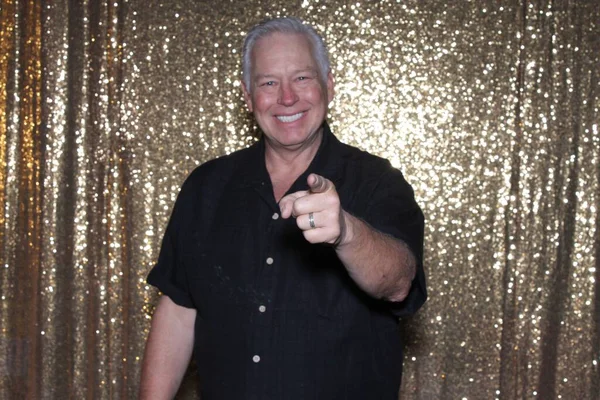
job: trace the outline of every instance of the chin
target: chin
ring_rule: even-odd
[[[291,138],[287,138],[287,139],[278,140],[278,143],[282,146],[290,148],[298,147],[302,145],[305,141],[306,140],[295,139]]]

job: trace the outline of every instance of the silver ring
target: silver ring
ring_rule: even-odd
[[[309,220],[309,224],[312,229],[316,228],[316,225],[315,225],[313,212],[310,212],[308,215]]]

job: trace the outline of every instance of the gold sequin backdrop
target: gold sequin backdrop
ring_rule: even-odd
[[[267,16],[296,15],[312,23],[326,36],[338,89],[329,115],[334,129],[344,141],[386,157],[405,171],[427,216],[425,265],[429,276],[430,300],[420,314],[403,325],[407,342],[403,399],[598,399],[600,391],[600,141],[599,124],[600,6],[596,1],[553,0],[469,1],[290,1],[94,0],[66,1],[2,0],[0,14],[0,399],[131,399],[137,392],[141,357],[157,293],[143,282],[158,253],[160,240],[180,184],[196,164],[248,145],[257,135],[241,101],[239,77],[241,39],[251,25]],[[179,398],[194,398],[193,379],[187,377]]]

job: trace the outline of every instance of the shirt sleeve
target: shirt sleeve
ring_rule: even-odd
[[[367,222],[376,229],[402,241],[410,248],[416,259],[417,263],[416,274],[407,297],[401,302],[395,302],[389,303],[392,313],[399,317],[406,317],[412,315],[423,305],[427,298],[425,277],[423,265],[424,217],[420,208],[415,201],[413,189],[404,178],[401,172],[390,165],[388,172],[384,174],[372,193],[368,203]]]
[[[189,220],[193,220],[193,196],[191,179],[189,177],[182,187],[176,201],[168,224],[163,238],[161,248],[157,262],[150,272],[147,278],[148,283],[158,288],[162,293],[166,295],[175,303],[181,306],[194,309],[194,305],[189,290],[185,268],[182,261],[182,240],[188,227]]]

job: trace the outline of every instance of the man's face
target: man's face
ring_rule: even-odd
[[[304,35],[276,33],[260,39],[255,45],[251,57],[252,65],[251,88],[243,87],[245,100],[249,110],[254,113],[255,118],[266,137],[268,144],[274,148],[298,149],[312,142],[326,116],[328,104],[333,98],[333,79],[331,75],[319,78],[317,64],[312,55],[309,41]]]

